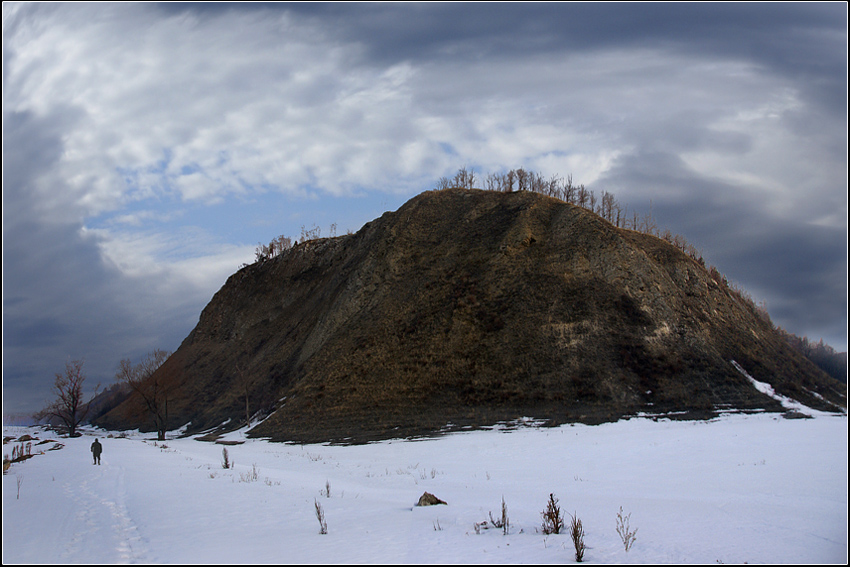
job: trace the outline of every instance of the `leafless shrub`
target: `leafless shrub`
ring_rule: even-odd
[[[300,242],[304,242],[312,240],[316,240],[320,238],[321,232],[320,227],[314,225],[313,228],[308,230],[303,224],[301,227],[301,235]]]
[[[583,540],[584,536],[584,533],[581,520],[577,518],[577,514],[571,516],[570,534],[574,545],[575,553],[575,559],[578,563],[583,561],[584,554],[586,547]]]
[[[281,235],[269,241],[271,242],[267,245],[260,243],[258,244],[255,250],[255,261],[262,262],[273,258],[292,248],[293,244],[291,238],[283,235]]]
[[[223,447],[222,454],[222,468],[227,469],[231,468],[232,464],[229,459],[229,455],[227,449]]]
[[[320,525],[320,534],[327,534],[327,524],[325,520],[324,512],[321,506],[315,498],[314,503],[316,516],[318,521]]]
[[[240,482],[253,482],[257,481],[259,476],[259,472],[256,464],[252,464],[252,470],[244,473],[240,473]]]
[[[476,180],[473,168],[468,169],[465,167],[461,167],[456,174],[451,183],[453,187],[468,189],[473,189]]]
[[[492,512],[489,513],[491,523],[497,528],[502,529],[504,535],[507,535],[509,531],[509,519],[507,513],[507,508],[503,497],[502,496],[501,507],[501,518],[497,520],[493,518]]]
[[[559,534],[564,528],[564,520],[558,505],[558,499],[551,493],[546,508],[541,514],[543,519],[542,528],[542,532],[547,535],[552,534]]]
[[[624,545],[626,553],[631,548],[636,538],[637,529],[633,530],[630,530],[630,513],[624,516],[622,506],[621,506],[617,515],[617,521],[616,530]]]
[[[448,190],[451,186],[451,181],[446,177],[444,176],[439,179],[435,185],[435,190]]]

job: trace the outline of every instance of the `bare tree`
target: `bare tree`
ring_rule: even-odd
[[[476,182],[476,178],[475,176],[474,169],[470,168],[467,173],[466,178],[466,183],[465,187],[469,189],[473,189]]]
[[[271,242],[267,245],[259,243],[255,250],[255,262],[263,262],[275,257],[290,249],[293,246],[291,238],[283,235],[281,235],[269,241]]]
[[[66,362],[64,373],[56,373],[53,388],[57,398],[35,416],[39,419],[58,420],[64,425],[70,438],[78,436],[77,428],[85,419],[89,410],[89,402],[96,396],[99,385],[87,403],[84,399],[83,385],[85,378],[82,369],[84,363],[83,359]]]
[[[312,240],[319,240],[321,233],[321,228],[315,225],[314,224],[313,228],[308,230],[303,224],[301,227],[301,237],[300,242],[304,243],[304,242]]]
[[[597,198],[595,194],[591,189],[589,192],[588,200],[589,202],[589,210],[594,213],[598,213],[597,209],[596,208]]]
[[[530,175],[530,188],[532,192],[541,193],[545,193],[548,187],[548,181],[538,172],[532,172]]]
[[[522,168],[520,168],[515,171],[517,182],[517,191],[527,191],[530,185],[529,174]]]
[[[615,218],[614,213],[616,206],[616,201],[613,194],[604,190],[602,194],[600,210],[600,215],[606,220],[613,223]]]
[[[573,204],[577,204],[576,199],[576,187],[572,183],[572,176],[570,173],[564,183],[563,191],[563,200],[569,203]]]
[[[459,169],[451,182],[452,187],[458,188],[469,189],[473,189],[476,180],[474,170],[473,168],[468,169],[464,166]]]
[[[259,243],[255,249],[255,262],[263,262],[267,260],[271,257],[269,246]]]
[[[653,217],[651,211],[649,213],[645,213],[644,215],[642,232],[646,234],[653,235],[657,235],[658,230]],[[686,250],[683,244],[682,251]]]
[[[288,250],[292,247],[292,238],[282,235],[281,235],[271,241],[269,246],[272,257],[277,256]]]
[[[445,190],[450,188],[451,184],[450,180],[444,176],[439,179],[435,185],[435,190]]]
[[[577,197],[577,205],[583,208],[587,208],[589,193],[583,184],[582,184],[577,187],[576,195]]]
[[[557,198],[561,198],[560,189],[561,181],[560,177],[556,175],[552,175],[549,179],[546,186],[546,195]]]
[[[503,192],[514,192],[514,184],[517,178],[515,170],[510,170],[505,174],[503,186]]]
[[[158,371],[172,353],[158,349],[151,352],[137,365],[133,365],[128,358],[120,361],[116,379],[129,385],[132,390],[140,399],[153,420],[158,440],[165,440],[165,433],[168,427],[168,403],[174,396],[176,392],[176,382],[173,376],[167,373]]]

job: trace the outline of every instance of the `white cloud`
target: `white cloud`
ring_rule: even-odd
[[[614,157],[637,147],[686,154],[697,171],[722,168],[731,178],[769,177],[770,164],[747,161],[747,168],[726,153],[743,142],[731,135],[762,136],[768,146],[786,138],[751,126],[793,110],[796,99],[775,80],[744,63],[684,57],[657,49],[611,49],[569,56],[545,53],[520,59],[487,59],[474,66],[465,61],[370,63],[359,45],[334,41],[328,31],[301,21],[295,23],[285,12],[165,17],[142,5],[113,5],[101,10],[65,4],[54,9],[48,23],[8,39],[15,54],[10,60],[5,100],[13,109],[46,112],[60,104],[76,107],[81,118],[64,134],[65,150],[57,174],[69,188],[67,198],[89,215],[118,210],[128,202],[165,197],[214,205],[229,195],[273,190],[302,195],[307,187],[340,196],[362,188],[413,191],[399,179],[419,184],[464,164],[488,170],[524,166],[575,177],[580,183],[598,179]]]

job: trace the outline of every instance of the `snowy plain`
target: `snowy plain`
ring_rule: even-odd
[[[3,563],[574,563],[573,544],[568,534],[543,535],[541,514],[552,492],[565,515],[576,514],[585,529],[586,563],[847,563],[847,416],[807,411],[814,419],[786,419],[778,414],[727,414],[710,421],[681,421],[643,417],[599,425],[497,427],[422,440],[391,440],[364,445],[290,445],[246,438],[243,430],[222,438],[243,444],[222,445],[186,437],[157,442],[148,434],[128,431],[123,438],[98,429],[85,429],[83,437],[68,439],[38,428],[4,427],[4,437],[28,434],[48,443],[33,442],[33,458],[13,464],[3,479]],[[620,506],[637,538],[628,553],[615,528]],[[491,515],[498,519],[504,497],[510,530],[474,528]],[[96,436],[104,446],[101,466],[93,465],[89,447]],[[448,503],[429,507],[414,506],[425,490]],[[316,502],[324,513],[328,533],[320,534]],[[223,469],[223,449],[234,467]]]

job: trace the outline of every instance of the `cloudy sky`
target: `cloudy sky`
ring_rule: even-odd
[[[465,166],[482,175],[518,167],[571,177],[595,191],[609,190],[628,208],[653,213],[658,225],[682,235],[736,284],[765,304],[774,322],[791,332],[847,350],[847,10],[844,3],[800,4],[307,4],[3,4],[3,413],[39,409],[49,399],[53,377],[71,359],[84,359],[89,384],[110,385],[120,358],[137,358],[156,347],[174,351],[197,322],[201,310],[233,271],[253,260],[256,244],[318,226],[324,235],[353,231]]]

